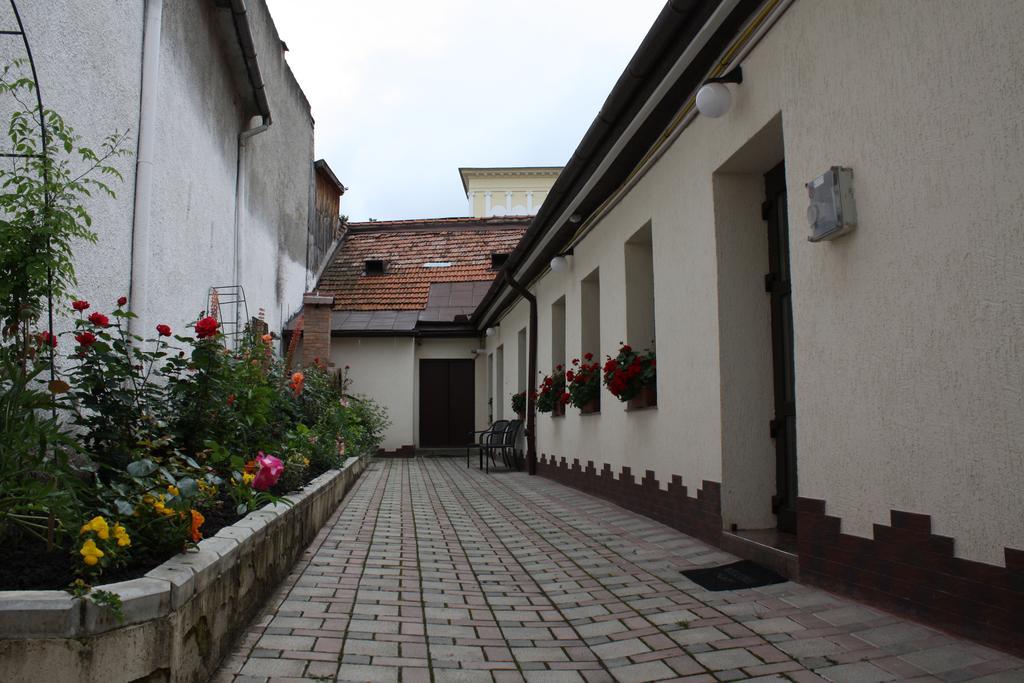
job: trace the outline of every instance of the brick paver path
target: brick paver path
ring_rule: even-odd
[[[434,682],[538,682],[774,680],[813,681],[961,680],[1024,681],[1024,663],[1000,653],[799,584],[787,583],[746,591],[708,592],[683,577],[678,570],[730,562],[734,557],[651,520],[547,480],[518,473],[481,474],[458,459],[380,460],[373,462],[214,680],[220,682],[307,680]]]

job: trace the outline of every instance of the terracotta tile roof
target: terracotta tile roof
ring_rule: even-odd
[[[461,218],[375,222],[350,224],[349,230],[320,279],[317,289],[335,296],[334,311],[417,311],[427,308],[432,283],[490,283],[498,272],[491,268],[491,253],[511,253],[522,237],[532,217],[504,217],[483,219]],[[386,273],[380,275],[364,275],[367,260],[384,260]],[[471,307],[476,302],[457,298],[434,306]],[[474,292],[487,290],[480,284],[468,288]],[[451,264],[428,267],[424,264]]]

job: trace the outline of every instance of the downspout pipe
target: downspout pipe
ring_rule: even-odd
[[[243,228],[242,213],[246,188],[245,175],[246,146],[249,139],[267,130],[270,125],[269,117],[261,119],[261,124],[242,131],[238,134],[234,210],[234,244],[233,283],[240,286],[242,282],[242,240]],[[236,322],[238,317],[236,312]]]
[[[159,91],[159,70],[163,0],[146,0],[144,10],[144,24],[139,124],[131,248],[131,268],[129,278],[129,293],[132,309],[138,312],[141,317],[128,319],[129,331],[134,334],[141,334],[144,318],[148,313],[148,286],[150,243],[150,231],[156,120]]]
[[[536,417],[536,398],[530,387],[537,377],[537,350],[538,318],[536,297],[524,286],[515,280],[510,270],[504,269],[504,278],[508,285],[528,302],[529,306],[528,378],[528,384],[526,388],[527,414],[526,430],[525,434],[527,447],[526,452],[527,470],[530,475],[536,475],[537,463],[535,431]]]
[[[259,125],[242,130],[238,135],[234,211],[234,256],[232,281],[237,286],[241,286],[243,261],[242,238],[244,233],[243,216],[243,205],[247,186],[245,172],[246,150],[249,139],[267,130],[272,122],[265,86],[260,69],[247,10],[244,0],[230,0],[233,24],[261,121]],[[236,309],[235,320],[238,325],[237,329],[241,329],[240,310]],[[240,301],[236,306],[242,306]]]

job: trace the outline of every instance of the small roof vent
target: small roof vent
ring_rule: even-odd
[[[385,273],[385,261],[380,259],[370,259],[365,261],[365,266],[364,275],[381,275]]]
[[[508,253],[491,253],[491,269],[498,269],[502,267],[508,259],[509,255]]]

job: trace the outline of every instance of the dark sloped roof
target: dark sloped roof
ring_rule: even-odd
[[[349,224],[349,231],[316,285],[319,292],[335,296],[334,311],[422,311],[429,308],[426,319],[441,322],[472,311],[498,271],[491,268],[491,253],[510,253],[522,237],[530,218],[450,218]],[[365,275],[365,263],[369,260],[385,261],[385,273],[380,275]],[[457,287],[435,288],[431,298],[431,286],[438,283],[466,283]]]

